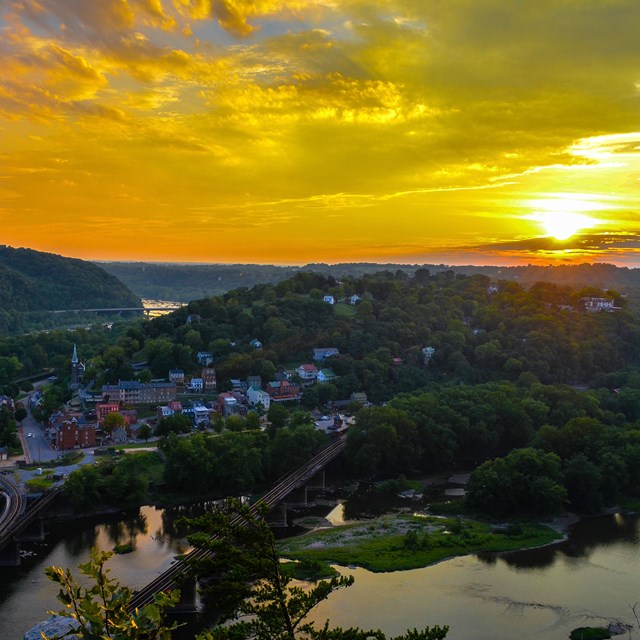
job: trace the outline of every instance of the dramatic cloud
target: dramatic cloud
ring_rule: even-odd
[[[412,0],[13,0],[0,5],[0,117],[3,194],[11,194],[0,216],[8,222],[6,242],[92,257],[96,250],[92,237],[108,225],[118,245],[103,246],[101,255],[198,260],[410,259],[435,252],[460,263],[483,252],[501,259],[627,259],[635,253],[640,136],[637,119],[640,84],[640,5],[634,0],[542,0],[536,3]],[[559,247],[545,235],[544,219],[564,214],[578,201],[607,203],[588,214],[597,218],[597,227]],[[115,226],[124,220],[148,228],[143,239]],[[541,214],[532,203],[552,202]]]

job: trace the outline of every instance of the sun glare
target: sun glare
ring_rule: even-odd
[[[540,224],[548,235],[558,240],[566,240],[583,230],[603,223],[603,221],[580,212],[607,209],[607,205],[592,201],[566,197],[556,197],[547,199],[533,200],[528,203],[536,212],[527,218],[533,220]]]
[[[581,230],[592,226],[597,223],[594,219],[584,215],[570,212],[546,212],[541,215],[541,222],[548,234],[559,240],[566,240]]]

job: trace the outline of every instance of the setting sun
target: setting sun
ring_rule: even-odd
[[[541,222],[548,234],[559,240],[566,240],[583,229],[597,224],[597,221],[585,215],[569,212],[554,211],[541,214]]]
[[[530,201],[529,205],[536,211],[529,219],[534,220],[542,226],[546,234],[558,240],[566,240],[583,230],[602,224],[603,221],[580,212],[587,211],[602,210],[608,208],[605,204],[591,200],[565,196],[560,194],[555,195],[549,198]]]

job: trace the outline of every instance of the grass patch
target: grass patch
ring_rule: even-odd
[[[54,483],[53,479],[49,476],[44,476],[44,475],[29,479],[25,483],[29,490],[33,492],[38,492],[46,490],[50,488]]]
[[[51,461],[41,462],[25,466],[24,468],[30,470],[34,470],[38,468],[54,468],[60,466],[64,466],[76,464],[80,462],[85,457],[86,451],[80,450],[76,450],[65,454],[60,458]]]
[[[413,569],[427,566],[447,558],[482,551],[508,551],[543,545],[555,541],[562,536],[548,527],[535,523],[520,523],[501,530],[492,529],[489,524],[473,520],[415,516],[397,516],[392,518],[386,517],[364,523],[315,532],[284,541],[280,545],[281,552],[292,559],[361,566],[375,572],[381,572]]]
[[[300,580],[311,581],[317,581],[339,575],[337,571],[327,563],[312,559],[307,558],[297,562],[291,561],[281,563],[281,568],[284,575]]]
[[[123,554],[127,554],[133,552],[134,549],[132,544],[131,543],[127,543],[125,544],[119,544],[114,547],[114,552],[121,555]]]
[[[463,515],[468,514],[466,503],[464,498],[455,498],[445,502],[433,503],[429,504],[429,511],[436,515]]]
[[[126,450],[135,449],[143,449],[157,446],[157,441],[151,441],[153,442],[130,443],[119,445],[115,445],[111,446],[117,451],[122,450],[128,449]]]
[[[348,318],[351,319],[356,317],[357,310],[355,306],[343,303],[337,303],[333,305],[335,315],[338,317]]]
[[[611,635],[607,628],[599,627],[580,627],[571,631],[570,636],[570,640],[605,640],[611,638]]]

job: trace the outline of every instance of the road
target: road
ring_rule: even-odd
[[[44,431],[41,426],[32,416],[29,407],[29,398],[26,398],[24,403],[28,413],[27,417],[22,422],[21,430],[23,446],[25,450],[25,456],[28,462],[36,463],[50,461],[55,459],[60,455],[58,451],[52,449],[48,442]]]

